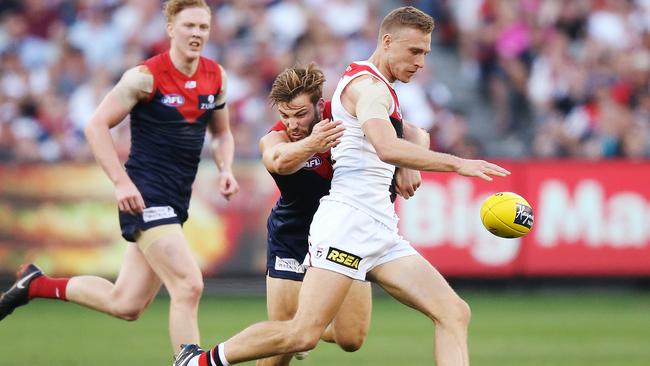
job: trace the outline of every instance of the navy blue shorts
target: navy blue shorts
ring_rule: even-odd
[[[119,219],[122,235],[127,241],[134,242],[137,233],[153,227],[170,224],[182,224],[188,219],[188,211],[191,194],[191,189],[187,190],[173,183],[181,179],[175,174],[169,174],[164,177],[144,169],[127,169],[127,173],[140,192],[144,201],[145,207],[144,214],[132,215],[119,211]]]
[[[139,231],[143,231],[153,227],[170,224],[183,224],[187,218],[187,211],[182,212],[167,205],[157,205],[147,205],[143,213],[144,214],[134,215],[129,214],[119,211],[119,219],[122,235],[125,240],[132,242],[136,241],[135,236]]]
[[[272,278],[285,279],[297,281],[303,281],[305,268],[302,264],[307,254],[308,248],[307,235],[298,237],[285,235],[283,236],[277,236],[269,233],[267,241],[267,275]]]

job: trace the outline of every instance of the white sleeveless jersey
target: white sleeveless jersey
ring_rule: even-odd
[[[358,120],[345,110],[341,102],[341,93],[351,80],[359,76],[370,75],[384,82],[388,87],[391,93],[393,101],[390,111],[390,119],[397,132],[399,137],[402,137],[402,119],[397,98],[392,86],[371,62],[353,62],[348,68],[338,84],[331,101],[332,113],[333,120],[340,120],[345,128],[340,144],[331,149],[334,171],[330,192],[323,200],[331,200],[346,203],[366,213],[391,228],[396,228],[398,219],[395,213],[390,191],[396,167],[379,159],[375,149],[365,136]]]

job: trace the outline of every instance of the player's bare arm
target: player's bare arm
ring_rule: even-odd
[[[511,174],[507,170],[495,164],[482,160],[474,160],[464,159],[448,154],[436,152],[426,149],[402,139],[398,139],[392,126],[384,121],[375,119],[366,121],[363,125],[364,132],[370,142],[376,148],[379,158],[383,161],[398,166],[428,171],[455,172],[464,176],[474,176],[489,181],[493,180],[491,176],[505,176]]]
[[[284,175],[292,174],[301,169],[307,160],[316,153],[322,153],[339,144],[344,130],[340,121],[332,121],[326,119],[319,122],[314,126],[310,135],[299,141],[292,142],[285,131],[272,131],[260,140],[260,149],[265,167],[269,172]]]
[[[96,159],[114,184],[116,197],[120,211],[132,214],[141,213],[145,207],[144,201],[140,193],[124,170],[115,149],[109,130],[123,121],[133,107],[141,100],[147,98],[153,90],[153,78],[146,66],[139,66],[128,70],[124,73],[121,79],[106,96],[99,105],[85,129],[85,134]]]
[[[464,176],[476,176],[488,181],[492,180],[491,176],[505,176],[511,173],[507,170],[495,164],[482,160],[474,160],[464,159],[448,154],[432,151],[408,141],[398,138],[396,133],[389,121],[390,96],[386,92],[386,87],[377,79],[360,77],[359,80],[352,81],[343,93],[348,97],[342,99],[344,106],[348,109],[347,103],[354,107],[354,113],[361,123],[364,133],[370,142],[375,148],[380,159],[385,162],[396,166],[428,171],[455,172]]]
[[[211,136],[211,145],[214,160],[220,173],[219,180],[219,189],[222,196],[228,200],[239,190],[238,184],[232,172],[232,166],[234,155],[234,139],[230,127],[230,121],[228,108],[226,104],[227,80],[227,76],[225,70],[220,66],[222,86],[219,94],[215,102],[217,109],[213,114],[213,117],[208,126]]]

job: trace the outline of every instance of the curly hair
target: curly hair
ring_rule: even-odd
[[[269,95],[269,99],[272,105],[276,105],[279,103],[287,103],[291,101],[300,94],[306,93],[309,95],[310,101],[314,104],[320,100],[322,96],[323,85],[325,80],[324,74],[315,63],[311,63],[305,67],[296,67],[286,69],[275,78]]]

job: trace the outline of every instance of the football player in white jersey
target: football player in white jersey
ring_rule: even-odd
[[[320,337],[339,309],[354,280],[367,279],[378,284],[399,301],[425,314],[435,325],[435,361],[438,366],[468,366],[467,334],[470,312],[468,304],[460,298],[436,269],[413,249],[397,232],[397,222],[388,189],[396,166],[418,170],[450,172],[491,181],[493,176],[506,176],[510,172],[497,165],[481,160],[470,160],[431,151],[399,137],[404,132],[397,97],[391,88],[394,81],[409,82],[414,73],[424,66],[425,56],[430,51],[431,35],[434,26],[432,17],[412,7],[403,7],[391,11],[382,22],[376,50],[366,62],[353,63],[346,71],[332,99],[333,119],[342,121],[345,130],[340,143],[333,149],[334,173],[330,194],[323,198],[310,227],[310,248],[305,263],[308,268],[301,288],[297,312],[292,320],[262,322],[251,326],[205,353],[195,345],[185,346],[176,361],[175,366],[223,366],[277,354],[300,352],[315,347]]]

